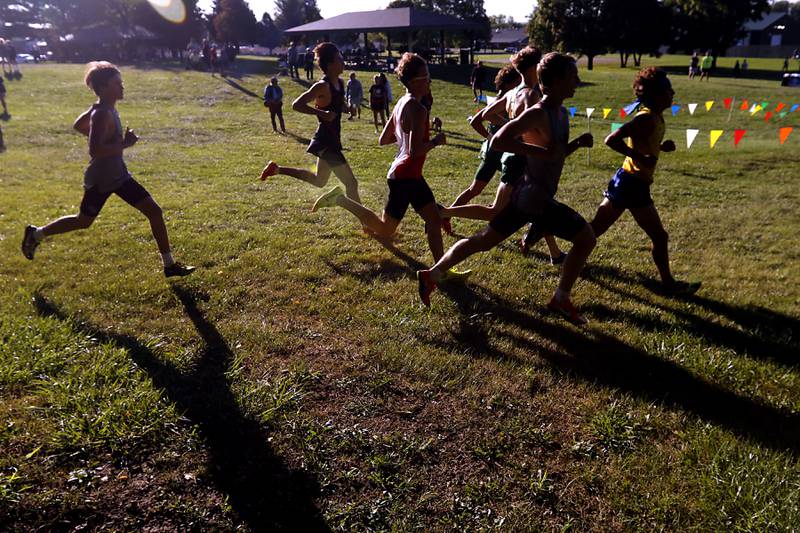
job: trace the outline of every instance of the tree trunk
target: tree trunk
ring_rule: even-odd
[[[636,67],[640,67],[641,65],[642,54],[641,52],[639,53],[634,53],[634,63]]]
[[[619,51],[620,64],[620,68],[624,68],[626,65],[625,66],[624,54],[622,50]]]
[[[593,70],[593,60],[595,56],[592,54],[588,55],[587,56],[587,69],[589,70]]]

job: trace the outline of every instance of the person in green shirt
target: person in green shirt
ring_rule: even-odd
[[[712,56],[710,54],[708,50],[701,60],[701,75],[700,80],[701,82],[704,78],[708,81],[710,81],[710,73],[712,68],[713,60]]]

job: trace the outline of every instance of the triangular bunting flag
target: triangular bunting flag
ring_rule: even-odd
[[[634,113],[639,106],[640,106],[640,102],[637,100],[626,106],[623,108],[627,116],[628,115]]]
[[[769,104],[769,102],[765,102],[767,101],[761,103],[761,109],[767,110],[766,109],[768,108]]]
[[[744,99],[740,107],[740,110],[747,110],[749,107],[748,101]]]
[[[612,133],[618,130],[619,129],[623,126],[623,123],[619,123],[613,122],[611,125],[611,131]]]
[[[786,105],[782,102],[778,104],[775,109],[775,112],[780,112]]]
[[[593,113],[595,110],[595,108],[586,108],[586,112],[587,118],[590,118]]]
[[[734,133],[734,143],[737,147],[739,143],[745,134],[747,130],[737,129]]]
[[[611,108],[603,108],[603,119],[606,119],[612,110]]]
[[[680,109],[680,105],[674,104],[676,105],[672,105],[671,109],[673,117],[674,115],[675,117],[678,113]]]
[[[711,130],[710,135],[710,148],[712,148],[712,150],[719,139],[723,134],[723,130]]]
[[[621,118],[625,118],[627,114],[624,108],[621,108],[619,113],[620,117]]]
[[[783,145],[786,141],[790,133],[792,132],[793,128],[791,127],[783,127],[785,128],[780,128],[779,132],[779,136],[780,144]]]
[[[795,104],[791,107],[790,112],[795,112],[800,106],[800,104]]]
[[[750,111],[751,115],[754,115],[764,108],[759,104],[754,104]]]
[[[570,115],[571,116],[569,117],[574,118],[577,108],[573,106],[571,106],[568,108]]]
[[[690,148],[699,132],[699,130],[697,129],[688,129],[686,130],[687,142],[687,149]]]
[[[688,110],[689,108],[690,115],[693,115],[696,108],[698,104],[696,103],[689,103],[688,106]]]
[[[784,118],[787,114],[789,112],[785,111],[781,111],[783,112],[779,112],[781,113],[779,114],[781,118]]]
[[[724,105],[725,109],[730,109],[732,104],[732,98],[729,97],[724,99]]]
[[[768,122],[772,116],[772,112],[768,111],[767,111],[764,118],[765,122]]]
[[[709,111],[711,111],[710,110],[714,104],[714,101],[706,101],[705,104],[706,110]]]

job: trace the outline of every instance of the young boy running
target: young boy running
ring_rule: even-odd
[[[516,87],[506,92],[502,97],[476,115],[471,122],[472,127],[486,139],[486,145],[489,153],[499,154],[500,180],[494,202],[489,206],[469,204],[461,205],[463,198],[472,193],[466,191],[475,190],[478,183],[478,173],[474,183],[455,200],[450,208],[440,209],[440,214],[443,218],[443,227],[450,234],[449,217],[466,218],[490,221],[507,205],[511,197],[514,185],[524,172],[524,156],[508,153],[502,153],[488,148],[488,144],[494,132],[487,130],[483,125],[484,121],[503,124],[519,115],[528,108],[536,104],[542,98],[537,72],[537,66],[541,58],[541,52],[537,49],[529,46],[521,50],[511,58],[511,64],[521,77],[521,83]],[[566,256],[558,247],[553,237],[546,234],[544,237],[549,250],[551,264],[560,265]],[[483,191],[484,184],[478,191]]]
[[[92,224],[111,195],[115,194],[144,214],[148,219],[162,258],[166,277],[189,275],[195,268],[174,261],[161,209],[149,193],[129,173],[123,159],[123,151],[137,143],[138,137],[129,129],[122,131],[120,119],[115,106],[118,101],[123,99],[123,85],[120,72],[116,66],[105,61],[89,62],[84,81],[99,98],[98,102],[80,116],[74,123],[74,128],[89,138],[90,163],[84,175],[84,194],[78,215],[62,217],[42,227],[27,225],[21,247],[26,258],[32,260],[37,247],[45,237],[87,228]]]
[[[292,109],[298,112],[316,116],[319,123],[306,151],[317,157],[316,173],[304,169],[282,166],[273,161],[269,161],[260,176],[261,181],[278,174],[287,175],[321,188],[327,184],[332,171],[345,186],[347,196],[356,201],[360,201],[357,181],[342,151],[341,136],[341,120],[345,105],[344,97],[345,91],[343,82],[339,78],[344,69],[343,59],[338,49],[333,43],[325,42],[316,46],[314,50],[318,64],[324,76],[293,102]]]
[[[650,238],[652,242],[652,256],[660,275],[664,291],[670,295],[692,294],[700,288],[701,282],[689,283],[675,280],[670,271],[668,249],[668,235],[663,226],[650,194],[650,190],[656,165],[660,152],[673,152],[676,148],[673,140],[662,141],[665,133],[665,123],[662,112],[672,106],[674,92],[665,71],[651,67],[641,70],[636,76],[633,85],[635,95],[643,106],[633,119],[604,139],[607,146],[625,156],[622,166],[608,184],[608,188],[591,224],[598,238],[609,229],[625,210],[629,209],[634,219]]]
[[[554,199],[565,159],[578,148],[592,146],[592,136],[588,132],[568,143],[569,125],[567,111],[562,105],[564,100],[573,96],[579,82],[576,64],[573,58],[559,53],[549,53],[542,58],[537,67],[539,81],[544,94],[543,99],[501,128],[491,141],[489,147],[525,156],[525,169],[523,178],[514,188],[513,197],[506,207],[481,232],[455,243],[431,269],[418,271],[419,293],[424,305],[430,305],[430,295],[442,278],[445,271],[477,252],[490,250],[530,222],[543,231],[573,242],[573,246],[564,263],[558,288],[547,307],[578,326],[587,322],[572,305],[569,298],[571,289],[596,242],[591,226],[575,211]]]
[[[431,82],[426,63],[420,55],[406,52],[399,61],[396,71],[398,77],[407,90],[406,94],[399,100],[379,138],[379,145],[398,143],[398,153],[388,171],[389,194],[381,217],[359,203],[343,195],[339,186],[318,198],[312,210],[329,207],[340,206],[356,216],[364,228],[380,239],[392,238],[410,204],[425,222],[428,243],[435,261],[442,257],[443,249],[440,219],[434,196],[423,176],[423,168],[428,152],[446,142],[445,134],[440,133],[430,140],[429,133],[430,124],[428,110],[420,101],[430,90]]]

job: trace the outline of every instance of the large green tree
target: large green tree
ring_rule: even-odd
[[[759,18],[770,9],[768,0],[665,0],[665,4],[673,11],[672,37],[671,48],[687,51],[692,50],[710,50],[715,59],[744,34],[743,26],[746,21]]]
[[[283,30],[318,20],[322,19],[316,0],[276,0],[275,3],[276,14],[275,19],[275,25],[281,30]]]
[[[605,0],[540,0],[529,23],[528,29],[532,42],[543,50],[555,50],[585,55],[588,61],[588,69],[592,70],[594,57],[606,52],[610,45],[610,36],[607,30],[604,9]]]
[[[643,54],[658,54],[659,48],[668,41],[670,29],[670,18],[671,12],[658,0],[604,0],[603,15],[604,28],[608,35],[608,43],[609,51],[617,51],[620,58],[620,67],[626,67],[629,56],[633,57],[635,66],[640,66]]]
[[[214,35],[217,40],[225,42],[256,42],[259,36],[259,32],[255,15],[244,0],[218,0],[215,4],[211,19]]]

